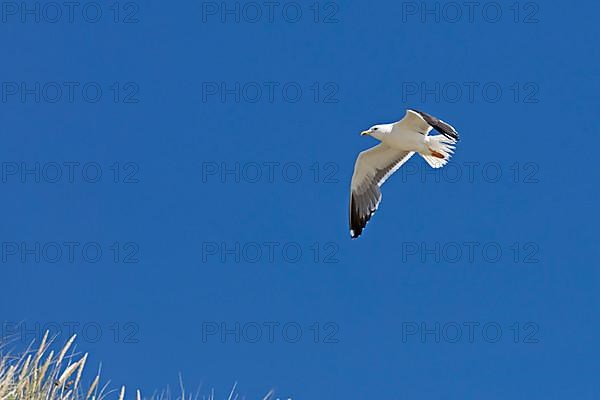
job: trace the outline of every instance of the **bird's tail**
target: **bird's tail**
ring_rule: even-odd
[[[448,161],[454,152],[455,146],[454,147],[455,141],[443,135],[437,135],[433,136],[430,136],[428,145],[430,153],[428,154],[420,154],[432,168],[440,168],[447,164]]]

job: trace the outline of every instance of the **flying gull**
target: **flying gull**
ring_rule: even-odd
[[[353,239],[360,236],[367,223],[378,208],[382,197],[380,189],[384,182],[406,162],[415,152],[419,153],[432,168],[440,168],[447,164],[454,150],[454,145],[459,139],[458,133],[452,126],[441,120],[424,112],[409,109],[402,120],[395,123],[376,125],[365,131],[360,135],[369,135],[382,142],[368,150],[360,153],[356,161],[351,184],[350,209],[350,232]],[[427,136],[432,129],[438,131],[441,135]]]

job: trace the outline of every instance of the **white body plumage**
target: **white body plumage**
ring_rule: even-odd
[[[401,124],[383,124],[372,128],[378,128],[371,132],[370,136],[374,137],[390,147],[398,150],[407,151],[411,151],[429,155],[428,149],[429,137],[408,127],[406,127]]]

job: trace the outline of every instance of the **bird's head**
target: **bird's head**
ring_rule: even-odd
[[[382,136],[386,134],[386,133],[390,133],[392,128],[392,124],[387,124],[383,125],[376,125],[365,131],[361,132],[361,136],[368,135],[380,140],[381,140]]]

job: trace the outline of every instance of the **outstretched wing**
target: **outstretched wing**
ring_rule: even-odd
[[[412,111],[422,117],[425,122],[432,127],[437,131],[455,142],[459,140],[459,135],[455,128],[447,123],[431,115],[421,111],[415,110],[408,110],[407,114]]]
[[[381,193],[380,188],[386,180],[404,164],[415,152],[411,152],[395,150],[382,143],[368,150],[361,152],[357,158],[351,184],[350,209],[350,231],[352,238],[357,238],[362,232],[367,223],[378,207],[381,200]]]

